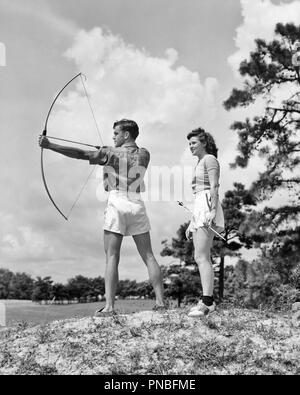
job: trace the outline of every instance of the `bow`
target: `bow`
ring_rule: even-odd
[[[91,110],[94,120],[102,145],[103,145],[103,141],[101,135],[95,116],[93,109],[91,105],[83,79],[83,74],[79,73],[64,85],[64,86],[58,93],[54,99],[47,114],[45,122],[44,129],[42,133],[43,136],[54,139],[88,146],[93,147],[99,149],[100,147],[73,141],[71,140],[66,140],[54,137],[47,136],[47,130],[49,118],[52,110],[58,98],[61,94],[76,78],[80,77],[83,87],[85,95],[88,101],[89,106]],[[68,218],[81,195],[95,168],[93,168],[79,194],[72,206],[67,216],[62,211],[54,201],[49,190],[46,180],[44,168],[44,161],[43,148],[41,148],[41,170],[43,182],[45,189],[50,200],[56,209],[66,221]]]

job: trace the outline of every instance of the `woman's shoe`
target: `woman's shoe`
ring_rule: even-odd
[[[202,300],[201,300],[197,303],[198,304],[190,308],[190,311],[197,310],[200,306],[201,308],[202,303],[203,304]]]
[[[209,306],[205,305],[202,301],[198,303],[198,305],[191,309],[188,315],[190,317],[202,317],[207,315],[215,311],[216,306],[214,302],[211,306]]]

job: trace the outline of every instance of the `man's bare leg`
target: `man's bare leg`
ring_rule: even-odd
[[[149,275],[150,280],[155,292],[156,298],[156,306],[164,306],[163,286],[161,270],[155,258],[152,250],[150,234],[149,232],[142,234],[133,236],[135,242],[140,255],[147,267]]]
[[[123,236],[119,234],[111,232],[104,230],[104,245],[106,256],[105,286],[106,305],[102,312],[114,311],[115,298],[118,282],[119,281],[118,268],[120,257],[120,250],[123,238]]]

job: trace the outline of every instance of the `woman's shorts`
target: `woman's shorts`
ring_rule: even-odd
[[[190,231],[194,233],[198,229],[205,226],[206,221],[211,209],[211,195],[209,190],[203,190],[205,191],[198,192],[195,196],[194,206],[193,211],[193,216],[190,225]],[[224,216],[222,207],[219,200],[216,211],[216,216],[212,224],[213,229],[220,233],[224,230]]]
[[[124,236],[132,236],[147,233],[151,229],[145,206],[140,194],[136,193],[130,193],[114,190],[109,193],[109,195],[106,208],[104,214],[104,224],[103,228],[104,230],[120,234]]]

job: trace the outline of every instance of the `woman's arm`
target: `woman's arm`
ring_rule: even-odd
[[[210,184],[211,204],[211,209],[212,217],[214,218],[216,214],[216,211],[219,199],[219,187],[220,169],[219,164],[216,158],[214,158],[210,157],[206,162],[206,166],[208,174]]]
[[[89,160],[93,156],[94,156],[96,151],[91,151],[83,150],[78,148],[62,146],[60,145],[51,143],[45,136],[40,136],[39,139],[39,143],[40,147],[44,149],[48,149],[68,157],[76,159]]]
[[[211,203],[211,210],[216,210],[218,204],[219,198],[219,176],[217,171],[215,170],[211,170],[209,176],[210,183]]]

